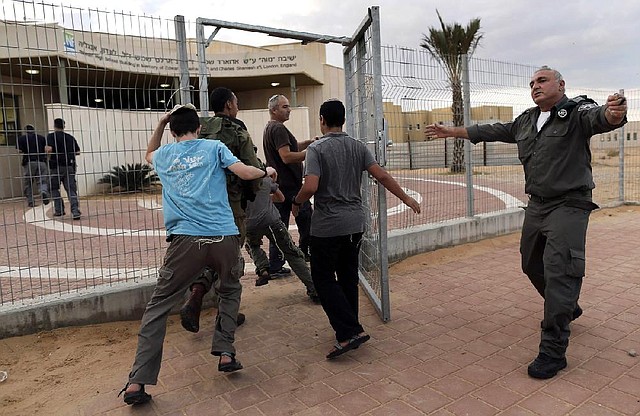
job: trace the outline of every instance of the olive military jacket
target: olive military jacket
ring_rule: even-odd
[[[537,106],[526,110],[512,122],[486,125],[475,125],[467,128],[470,141],[475,144],[482,141],[516,143],[518,148],[518,156],[524,168],[525,178],[525,193],[544,198],[556,198],[571,192],[589,191],[595,187],[592,175],[590,141],[591,135],[609,132],[627,123],[626,117],[619,125],[610,125],[604,115],[606,107],[598,105],[584,95],[569,99],[565,95],[551,110],[550,117],[539,132],[537,129],[537,121],[541,111]]]
[[[222,141],[239,160],[244,163],[261,169],[265,169],[264,165],[257,157],[255,147],[250,135],[242,121],[221,114],[217,114],[213,117],[200,117],[201,130],[199,138],[215,139]],[[245,210],[247,201],[252,201],[260,187],[262,180],[258,179],[250,181],[245,181],[230,172],[227,175],[227,188],[230,202],[235,215],[238,208],[234,202],[241,202],[241,209]]]

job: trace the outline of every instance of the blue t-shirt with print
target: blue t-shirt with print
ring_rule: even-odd
[[[177,234],[193,236],[223,236],[239,234],[228,200],[226,185],[226,174],[224,169],[239,161],[222,142],[216,140],[194,139],[163,145],[153,153],[153,164],[163,186],[162,196],[164,221],[167,235]]]

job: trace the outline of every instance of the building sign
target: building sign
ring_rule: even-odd
[[[76,51],[76,46],[75,41],[74,34],[70,32],[64,31],[64,51],[68,53],[75,53]]]
[[[302,71],[302,57],[300,52],[288,50],[280,51],[259,51],[237,54],[213,55],[206,60],[206,64],[210,77],[228,76],[232,73],[234,77],[241,76],[255,76],[278,73],[288,73]],[[79,56],[85,56],[89,61],[93,60],[101,62],[103,66],[129,71],[142,72],[148,70],[170,74],[176,74],[179,70],[176,48],[151,48],[151,50],[162,50],[168,53],[174,53],[174,56],[149,56],[124,49],[106,47],[81,40],[75,41],[72,34],[69,40],[69,48],[73,47],[73,51]],[[188,59],[189,73],[198,74],[199,69],[197,60]],[[65,31],[65,51],[68,50],[67,34]]]

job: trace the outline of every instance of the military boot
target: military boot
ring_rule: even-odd
[[[205,294],[205,287],[201,284],[196,283],[192,287],[190,296],[180,310],[181,324],[186,331],[197,333],[199,330],[199,321],[202,305],[203,298]]]

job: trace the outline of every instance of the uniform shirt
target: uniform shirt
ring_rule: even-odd
[[[163,186],[162,192],[164,221],[167,235],[177,234],[193,236],[217,236],[238,235],[238,229],[235,225],[226,190],[226,175],[224,169],[239,161],[225,145],[218,141],[199,139],[194,139],[163,145],[153,153],[153,164]]]
[[[555,198],[574,191],[588,191],[594,188],[591,165],[590,139],[592,135],[607,132],[620,127],[609,124],[604,116],[605,108],[582,96],[570,100],[565,95],[551,110],[550,117],[538,133],[536,124],[541,111],[538,107],[530,108],[510,123],[472,126],[467,129],[470,141],[475,144],[482,141],[490,142],[497,141],[517,144],[519,158],[524,167],[525,179],[525,193],[546,198]],[[625,118],[620,125],[627,123]]]
[[[235,156],[246,165],[253,166],[260,169],[264,169],[264,165],[257,157],[255,146],[243,122],[237,118],[233,118],[221,113],[216,113],[215,117],[201,117],[200,122],[202,127],[199,138],[203,138],[222,141],[231,152]],[[258,189],[262,179],[257,179],[250,181],[245,181],[230,173],[227,177],[227,190],[230,201],[238,203],[232,203],[232,210],[234,210],[234,215],[239,216],[244,214],[240,202],[244,199],[251,199]]]
[[[273,203],[270,195],[274,193],[278,190],[278,185],[269,177],[264,177],[261,186],[257,193],[254,201],[248,203],[246,213],[246,227],[248,232],[265,228],[281,221],[280,213]]]
[[[51,157],[49,163],[50,168],[54,169],[60,166],[75,166],[75,156],[80,150],[80,149],[76,140],[72,135],[62,131],[55,131],[47,135],[46,142],[47,145],[52,147]]]
[[[16,146],[23,154],[22,161],[22,166],[26,166],[29,161],[35,161],[46,162],[46,151],[45,153],[46,140],[44,136],[38,135],[35,133],[26,133],[26,134],[18,138]]]
[[[298,143],[294,136],[282,122],[271,120],[266,124],[263,136],[263,148],[268,165],[272,167],[277,171],[278,175],[277,181],[281,189],[285,195],[289,195],[297,193],[302,185],[302,179],[303,167],[302,162],[292,163],[286,164],[280,156],[279,149],[285,146],[289,146],[291,152],[298,152]]]
[[[377,162],[365,144],[352,138],[343,132],[327,134],[307,147],[305,175],[319,176],[318,188],[314,196],[314,210],[312,215],[310,235],[318,237],[332,237],[364,232],[366,216],[361,197],[361,190],[362,172]]]

